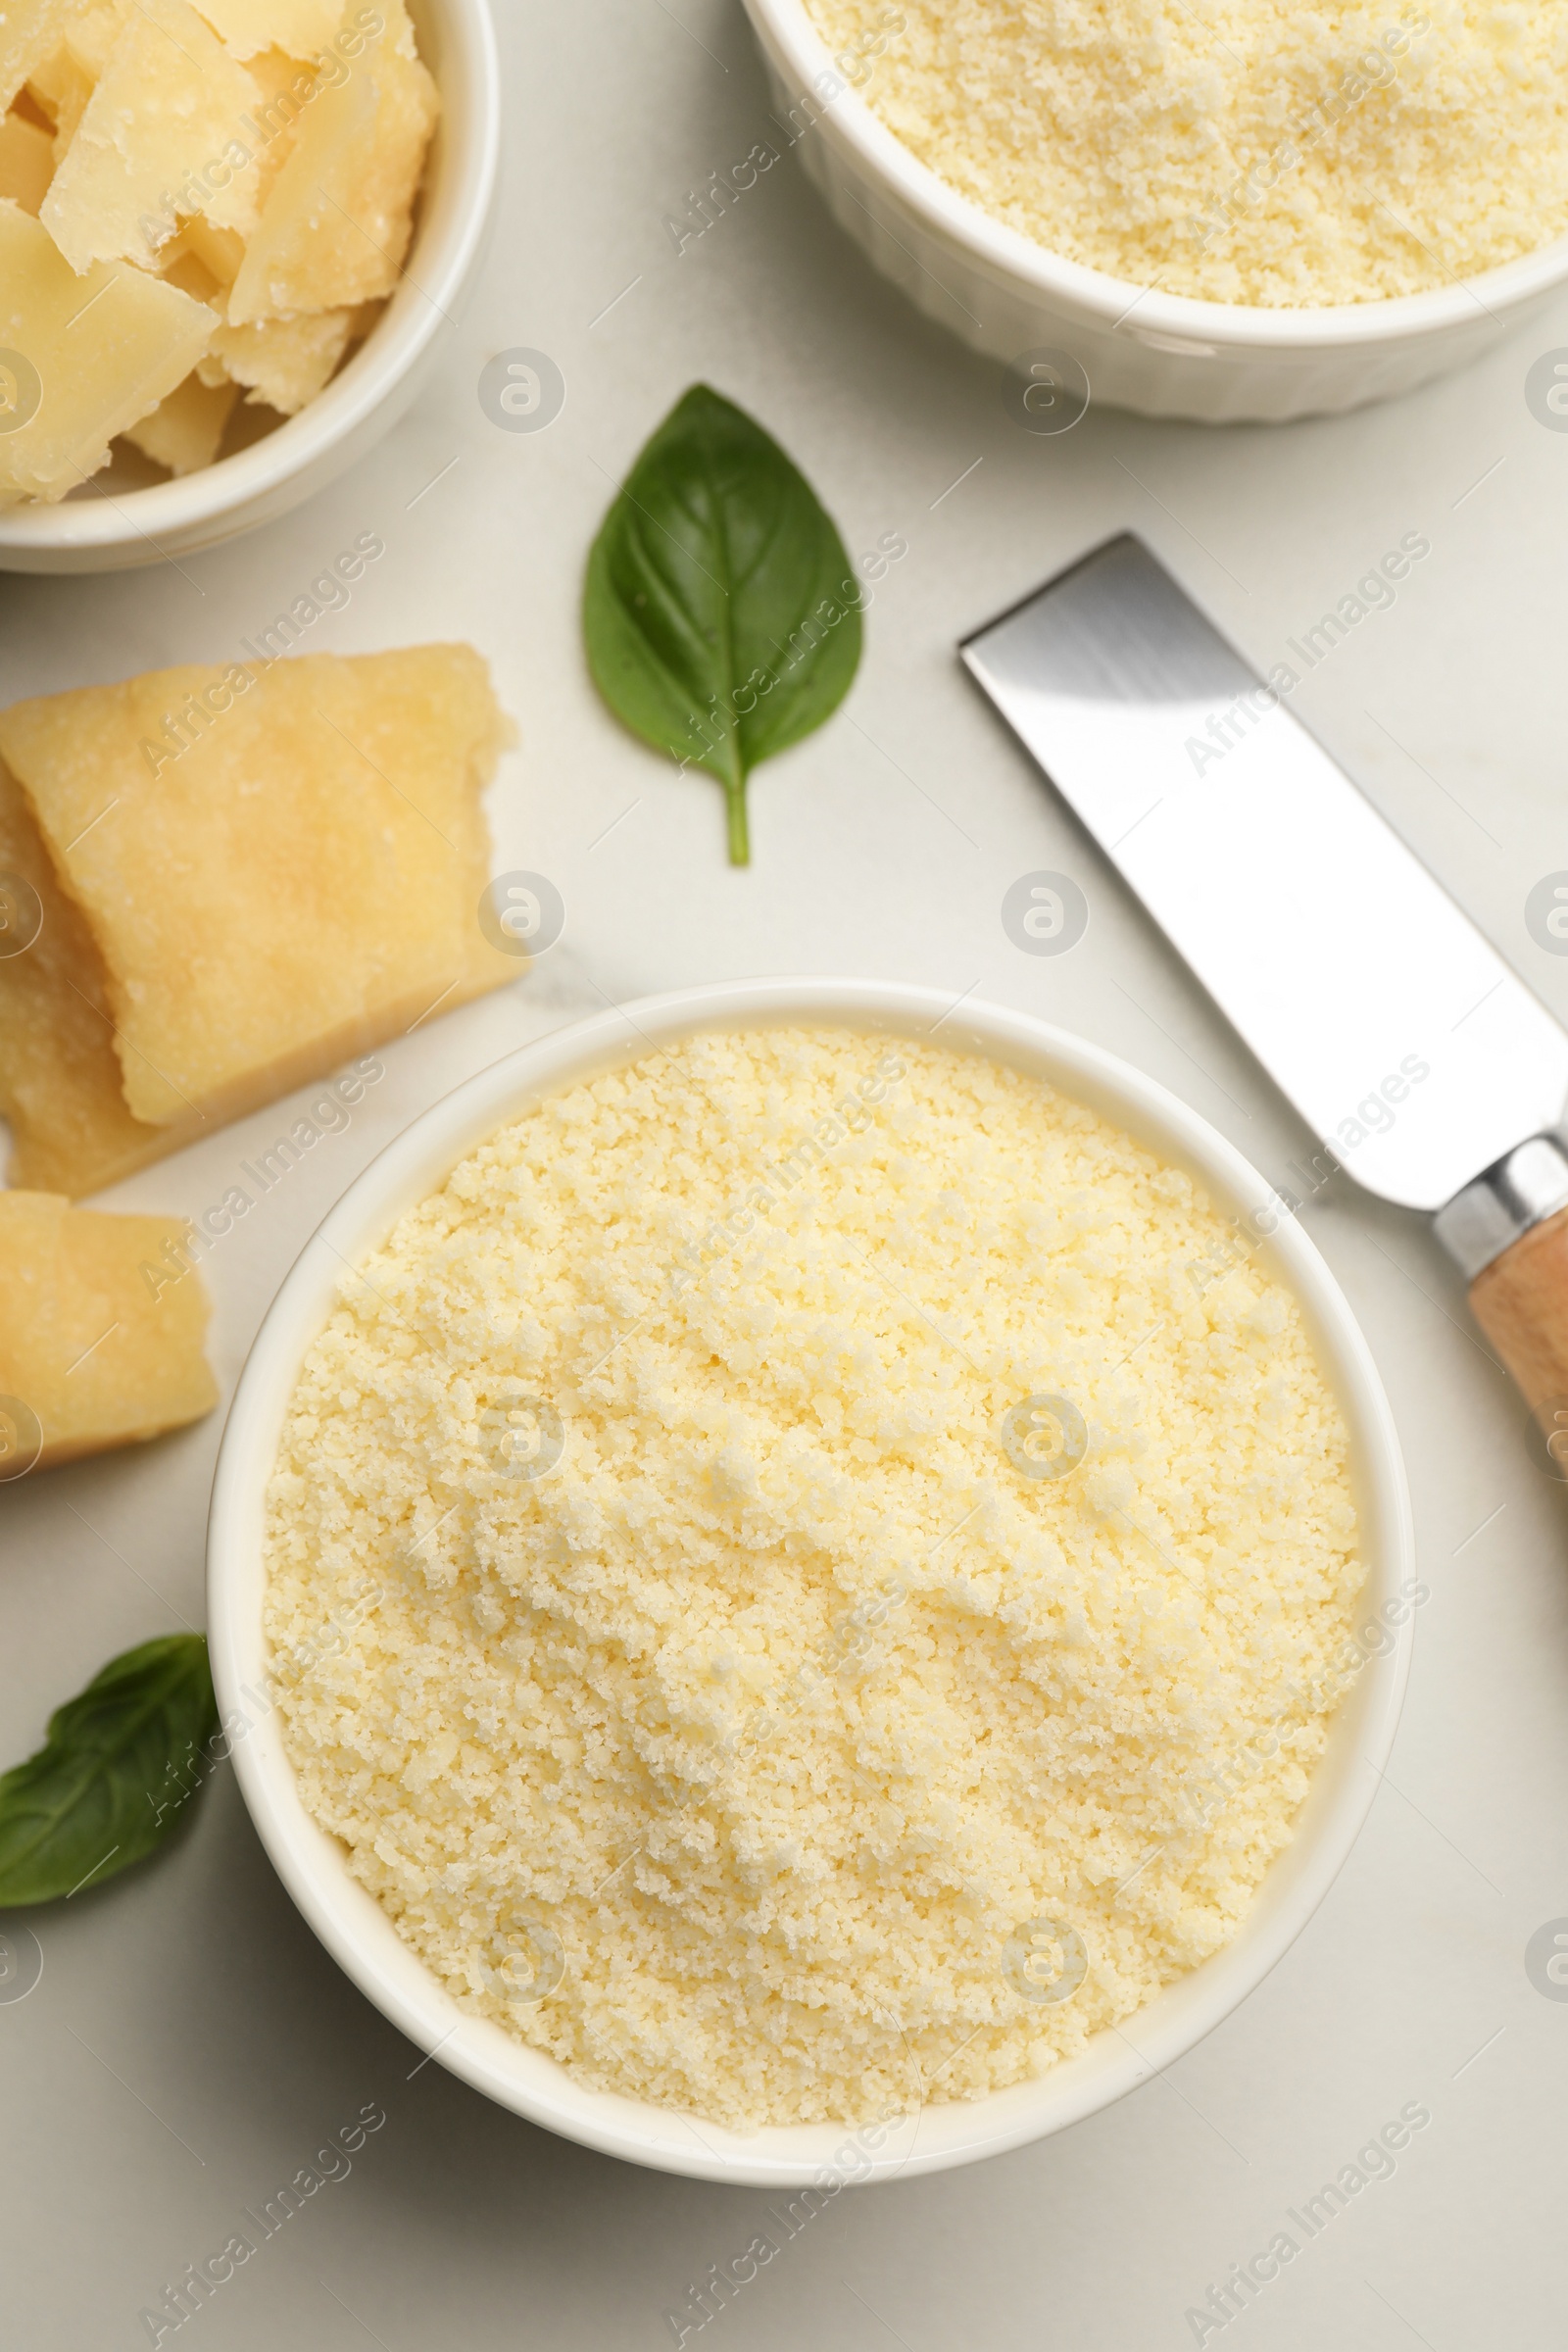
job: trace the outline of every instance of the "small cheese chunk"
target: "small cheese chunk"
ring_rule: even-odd
[[[111,440],[150,410],[189,374],[206,349],[217,321],[212,312],[172,285],[122,263],[99,264],[80,277],[74,274],[44,227],[12,202],[0,200],[0,417],[12,428],[0,434],[0,491],[57,501],[106,462]]]
[[[24,787],[57,868],[90,924],[104,961],[126,1101],[134,1117],[160,1126],[197,1115],[224,1119],[302,1083],[425,1016],[518,976],[520,963],[487,944],[477,914],[488,872],[488,834],[479,799],[507,731],[482,660],[469,647],[433,645],[347,659],[325,656],[167,671],[21,704],[0,714],[0,752]],[[283,614],[264,638],[298,634]]]
[[[216,224],[246,235],[256,224],[260,175],[242,125],[262,95],[252,74],[225,50],[185,0],[140,0],[116,40],[41,213],[44,223],[74,270],[84,270],[96,260],[130,259],[147,268],[177,229],[179,217],[199,213]]]
[[[60,1462],[153,1437],[205,1415],[218,1401],[217,1387],[202,1350],[210,1304],[176,1218],[78,1210],[58,1195],[26,1191],[0,1192],[0,1478]]]
[[[249,387],[249,402],[270,406],[284,416],[292,415],[316,397],[334,373],[350,341],[358,316],[357,309],[343,309],[239,326],[220,325],[203,368],[219,364],[232,383]]]
[[[62,888],[21,790],[0,763],[0,1112],[10,1124],[13,1144],[9,1174],[12,1184],[77,1197],[99,1191],[191,1139],[186,1129],[146,1125],[133,1118],[124,1101],[103,961],[86,919]]]
[[[296,60],[312,59],[330,44],[343,17],[342,0],[199,0],[200,12],[233,56],[246,61],[274,46]]]
[[[292,313],[334,309],[388,295],[396,284],[412,231],[413,205],[439,103],[433,80],[413,51],[412,36],[400,0],[383,0],[386,29],[367,44],[336,87],[319,82],[297,122],[294,145],[268,194],[229,297],[228,319],[238,325]]]
[[[165,466],[176,477],[209,466],[216,459],[225,426],[237,394],[233,383],[210,386],[197,374],[192,374],[141,420],[127,428],[123,437],[156,463]]]

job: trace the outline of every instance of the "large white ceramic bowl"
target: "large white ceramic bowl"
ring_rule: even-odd
[[[571,1026],[496,1063],[433,1106],[361,1175],[299,1257],[262,1327],[238,1387],[220,1448],[209,1530],[209,1637],[217,1690],[245,1801],[286,1888],[330,1952],[367,1994],[420,2048],[500,2103],[568,2138],[668,2172],[771,2186],[911,2175],[976,2161],[1053,2132],[1102,2108],[1182,2055],[1253,1989],[1306,1923],[1348,1853],[1392,1746],[1412,1638],[1409,1601],[1387,1652],[1370,1656],[1349,1687],[1292,1842],[1270,1871],[1243,1930],[1231,1945],[1050,2075],[975,2101],[930,2105],[859,2144],[844,2126],[788,2126],[740,2135],[709,2122],[583,2087],[561,2065],[458,2005],[347,1870],[346,1849],[306,1814],[270,1705],[264,1623],[264,1497],[300,1361],[330,1311],[346,1265],[359,1260],[480,1141],[546,1096],[697,1030],[808,1023],[939,1040],[1049,1080],[1194,1171],[1215,1200],[1244,1216],[1274,1199],[1263,1179],[1208,1125],[1163,1089],[1098,1049],[1023,1015],[888,982],[782,980],[714,985],[657,998]],[[1349,1424],[1369,1572],[1358,1627],[1393,1599],[1411,1567],[1412,1536],[1403,1470],[1388,1406],[1365,1344],[1339,1290],[1299,1226],[1288,1221],[1265,1249],[1303,1305]]]
[[[494,34],[486,0],[409,0],[419,52],[439,87],[442,107],[425,172],[414,240],[397,289],[368,338],[317,399],[252,446],[180,479],[110,494],[91,486],[58,504],[18,506],[0,512],[0,569],[28,572],[86,572],[129,568],[200,552],[285,514],[341,471],[386,432],[411,403],[477,268],[492,212],[500,150],[500,87]]]
[[[1283,420],[1383,400],[1462,366],[1531,318],[1568,279],[1568,237],[1490,272],[1415,296],[1319,309],[1276,310],[1216,303],[1151,291],[1056,256],[961,198],[894,136],[845,79],[865,76],[854,60],[841,72],[799,0],[744,0],[781,111],[812,123],[794,147],[839,223],[921,310],[979,350],[1004,362],[1050,347],[1066,351],[1087,373],[1092,399],[1149,415],[1209,421]]]

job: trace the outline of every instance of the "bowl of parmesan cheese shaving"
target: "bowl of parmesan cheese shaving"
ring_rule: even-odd
[[[486,0],[30,0],[0,24],[0,570],[70,573],[133,567],[199,552],[286,513],[374,444],[410,403],[476,270],[492,212],[500,146],[500,97]]]
[[[847,2184],[965,2164],[1070,2126],[1167,2067],[1252,1990],[1309,1918],[1348,1853],[1388,1760],[1420,1602],[1399,1449],[1364,1341],[1293,1207],[1175,1098],[1095,1048],[1021,1015],[894,984],[810,980],[701,987],[580,1023],[500,1061],[428,1111],[355,1183],[292,1269],[254,1346],[224,1434],[210,1523],[210,1639],[224,1734],[248,1807],[288,1891],[338,1963],[419,2048],[510,2109],[602,2151],[677,2173],[802,2191],[808,2215]]]
[[[927,315],[1014,371],[1011,404],[1037,432],[1073,424],[1089,401],[1200,421],[1283,420],[1385,399],[1461,366],[1535,316],[1568,278],[1568,89],[1560,10],[1535,0],[1501,18],[1483,0],[1338,0],[1304,12],[1288,0],[1227,0],[1204,10],[1107,0],[1061,12],[1019,0],[745,0],[776,99],[760,168],[794,148],[841,225]]]

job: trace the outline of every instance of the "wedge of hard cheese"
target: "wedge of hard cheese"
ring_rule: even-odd
[[[341,1060],[519,974],[519,962],[487,944],[477,917],[490,853],[480,796],[507,732],[483,661],[470,647],[434,645],[350,658],[316,656],[223,668],[181,668],[23,703],[0,713],[0,755],[22,786],[62,887],[83,918],[100,959],[124,1102],[134,1120],[160,1128],[222,1121],[326,1072]]]
[[[210,1305],[195,1267],[170,1281],[164,1252],[183,1237],[178,1219],[76,1210],[60,1195],[5,1190],[0,1195],[0,1479],[152,1437],[205,1415],[218,1400],[218,1390],[202,1350]],[[142,1269],[161,1261],[164,1280],[154,1283]]]

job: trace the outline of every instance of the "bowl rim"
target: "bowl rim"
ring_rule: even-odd
[[[123,492],[0,509],[0,552],[115,550],[146,541],[157,554],[165,538],[185,553],[186,535],[248,509],[326,461],[357,432],[419,363],[450,317],[484,239],[498,175],[501,141],[501,90],[495,31],[487,0],[421,0],[441,27],[440,74],[444,120],[436,125],[440,203],[419,221],[388,306],[359,348],[314,400],[249,447],[185,475]],[[461,146],[439,143],[449,101],[449,75],[462,80],[466,129]]]
[[[1117,1056],[1026,1014],[899,982],[811,978],[710,983],[662,994],[570,1023],[504,1056],[425,1110],[363,1170],[301,1251],[265,1317],[241,1373],[219,1450],[208,1537],[209,1642],[226,1747],[255,1827],[290,1896],[340,1967],[421,2051],[502,2105],[559,2133],[614,2156],[689,2177],[781,2188],[813,2183],[826,2195],[853,2180],[886,2180],[977,2161],[1048,2135],[1107,2105],[1191,2049],[1258,1984],[1306,1924],[1350,1851],[1392,1748],[1413,1642],[1413,1605],[1392,1640],[1355,1673],[1293,1838],[1272,1866],[1236,1938],[1159,1995],[1121,2027],[1047,2075],[972,2102],[921,2105],[885,2121],[881,2138],[845,2125],[789,2125],[739,2135],[710,2122],[579,2085],[560,2064],[459,2006],[347,1869],[345,1849],[305,1813],[269,1691],[262,1622],[264,1499],[298,1365],[334,1303],[343,1273],[482,1139],[563,1088],[703,1030],[812,1025],[943,1042],[1041,1075],[1193,1169],[1222,1202],[1245,1211],[1279,1206],[1278,1193],[1200,1114]],[[1351,1428],[1360,1497],[1373,1525],[1363,1609],[1395,1596],[1414,1565],[1411,1512],[1396,1434],[1369,1349],[1333,1276],[1293,1216],[1261,1247],[1303,1305]]]
[[[886,182],[930,231],[960,248],[990,277],[1080,312],[1097,330],[1124,330],[1159,350],[1155,337],[1170,337],[1189,357],[1218,357],[1218,351],[1191,350],[1194,343],[1246,352],[1248,357],[1290,356],[1411,340],[1454,330],[1528,302],[1568,280],[1568,233],[1492,270],[1412,295],[1375,298],[1363,303],[1286,308],[1222,303],[1138,285],[1069,259],[997,220],[915,157],[843,76],[802,0],[743,0],[752,22],[775,42],[804,92],[824,73],[842,83],[815,122],[853,150],[869,175]]]

